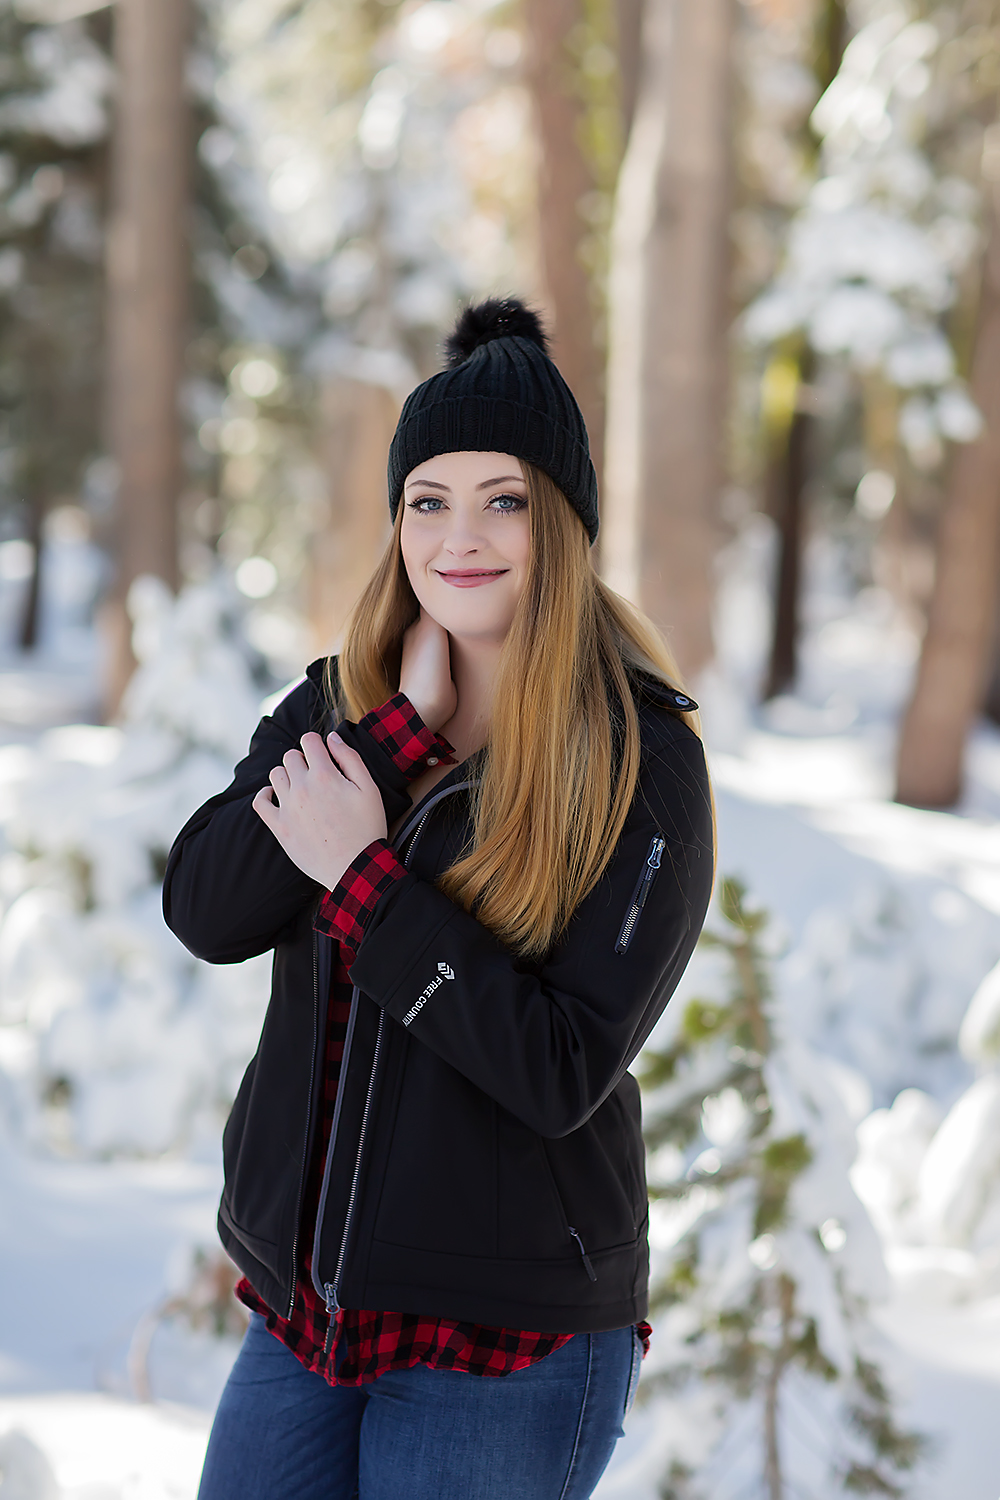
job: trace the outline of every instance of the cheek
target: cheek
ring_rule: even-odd
[[[423,554],[427,549],[421,548],[419,536],[414,536],[407,526],[405,518],[400,535],[400,549],[405,569],[410,582],[418,596],[422,585],[423,572],[427,559]]]
[[[510,520],[512,533],[509,537],[506,552],[509,559],[518,569],[523,583],[526,577],[531,553],[531,539],[530,522],[526,513],[522,513]]]

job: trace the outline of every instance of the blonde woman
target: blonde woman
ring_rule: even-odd
[[[354,614],[340,658],[317,663],[258,730],[231,786],[197,812],[174,842],[164,885],[167,922],[196,955],[224,964],[274,949],[272,1003],[225,1132],[220,1236],[239,1268],[252,1323],[215,1417],[200,1500],[443,1500],[581,1500],[591,1494],[621,1432],[647,1339],[647,1210],[638,1088],[628,1069],[679,980],[702,926],[714,872],[711,797],[695,710],[655,629],[599,581],[588,553],[597,531],[597,489],[581,412],[547,352],[537,316],[511,299],[467,309],[448,343],[449,365],[409,396],[389,454],[391,541]]]

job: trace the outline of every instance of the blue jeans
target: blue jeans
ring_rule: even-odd
[[[587,1500],[609,1460],[638,1381],[642,1347],[633,1328],[579,1335],[536,1364],[503,1377],[488,1377],[418,1366],[387,1372],[363,1387],[331,1387],[321,1375],[307,1370],[268,1330],[261,1315],[255,1314],[221,1399],[211,1433],[198,1500],[410,1500]]]

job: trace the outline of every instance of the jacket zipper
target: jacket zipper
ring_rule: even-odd
[[[324,1288],[329,1324],[323,1353],[328,1354],[332,1341],[332,1337],[340,1307],[337,1292],[342,1271],[358,1187],[364,1145],[384,1031],[385,1011],[381,1010],[379,1016],[378,1027],[372,1065],[360,1129],[358,1146],[345,1218],[345,1222],[333,1283],[325,1283]]]
[[[343,1268],[357,1194],[364,1146],[384,1032],[385,1010],[380,1010],[375,1046],[360,1129],[348,1203],[333,1281],[323,1285],[329,1323],[324,1348],[324,1355],[329,1353],[340,1308],[338,1289]],[[417,825],[403,861],[404,867],[408,868],[411,855],[430,811],[429,807]],[[324,1171],[324,1201],[333,1152],[331,1143]],[[319,1231],[320,1219],[317,1213],[317,1242],[314,1248],[314,1257],[318,1268]],[[358,998],[356,993],[354,999],[355,1006]],[[343,1080],[343,1067],[342,1063],[341,1084]]]
[[[598,1278],[588,1255],[581,1237],[577,1230],[573,1226],[567,1226],[570,1235],[577,1243],[584,1267],[591,1282],[595,1283]]]
[[[385,1011],[381,1010],[354,1166],[348,1203],[333,1281],[322,1285],[329,1321],[323,1354],[329,1354],[340,1309],[339,1285],[345,1259],[359,1182],[363,1151],[383,1039],[385,1022]],[[314,1280],[318,1274],[321,1224],[327,1196],[339,1115],[339,1110],[336,1115],[326,1158],[313,1249]],[[446,796],[468,787],[472,783],[464,782],[444,791],[427,807],[415,828],[403,860],[404,867],[408,868],[418,840],[434,803]],[[354,1025],[349,1023],[349,1035],[342,1061],[338,1093],[342,1098],[342,1087],[346,1073],[350,1036]],[[352,1024],[360,993],[355,989],[352,1001]],[[405,838],[408,831],[405,826],[400,835]]]
[[[652,839],[643,870],[634,890],[629,908],[618,937],[614,950],[616,954],[624,953],[628,947],[655,876],[660,867],[662,855],[666,841],[663,835],[657,833]]]
[[[310,1073],[311,1083],[306,1123],[305,1146],[300,1165],[300,1176],[296,1204],[295,1228],[291,1256],[292,1277],[290,1298],[287,1317],[291,1318],[293,1311],[298,1268],[299,1223],[308,1157],[308,1144],[310,1135],[319,1027],[318,938],[314,929],[312,937],[313,963],[313,1033],[312,1056]]]
[[[576,1243],[586,1272],[592,1284],[598,1280],[597,1274],[587,1253],[582,1237],[576,1228],[568,1224],[568,1218],[562,1196],[555,1178],[544,1142],[539,1139],[539,1144],[544,1167],[549,1179],[561,1216],[569,1234]]]

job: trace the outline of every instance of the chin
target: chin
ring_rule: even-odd
[[[503,640],[508,632],[513,615],[513,611],[491,609],[487,610],[472,608],[439,607],[441,601],[435,601],[431,604],[421,600],[423,609],[452,636],[462,638],[492,640]]]

